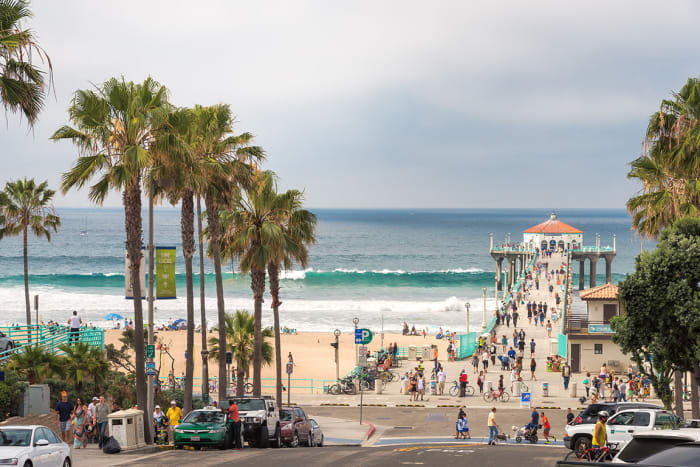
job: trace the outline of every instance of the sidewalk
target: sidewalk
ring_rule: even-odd
[[[363,444],[370,437],[378,431],[382,431],[381,427],[379,430],[374,425],[366,423],[361,424],[357,421],[321,416],[312,417],[318,422],[322,429],[324,434],[324,445],[345,445],[343,446],[353,445],[358,446]]]

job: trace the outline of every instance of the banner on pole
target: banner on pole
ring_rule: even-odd
[[[175,265],[176,257],[176,247],[156,247],[156,273],[155,277],[156,281],[156,299],[176,299]]]
[[[131,279],[130,260],[128,256],[128,251],[125,254],[125,299],[134,299]],[[146,284],[145,277],[146,267],[145,248],[142,248],[142,252],[140,262],[140,283],[141,289],[142,299],[146,299]]]

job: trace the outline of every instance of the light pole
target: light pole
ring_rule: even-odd
[[[353,322],[355,330],[355,335],[358,328],[359,320],[359,318],[358,317],[354,317],[353,320]],[[359,364],[359,360],[358,347],[357,343],[355,344],[356,348],[356,366],[360,365]]]
[[[339,336],[341,335],[341,331],[339,329],[335,329],[334,333],[335,339],[335,343],[331,344],[334,348],[335,357],[336,371],[336,380],[339,381]]]
[[[499,276],[497,273],[495,276],[495,309],[497,313],[499,311],[498,296],[498,284]]]
[[[470,303],[468,302],[465,303],[466,313],[466,333],[469,334],[470,330],[470,325],[469,320],[470,322]]]
[[[486,327],[486,296],[487,290],[484,286],[483,291],[483,308],[482,327],[482,332]]]
[[[505,302],[506,298],[506,292],[509,288],[508,281],[508,273],[507,271],[503,271],[503,302]]]

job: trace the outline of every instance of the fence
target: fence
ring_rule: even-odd
[[[18,326],[8,326],[0,327],[0,331],[12,340],[14,348],[0,353],[0,361],[6,360],[13,354],[20,351],[26,345],[38,346],[53,354],[59,355],[63,353],[60,348],[63,344],[69,344],[75,340],[89,344],[91,346],[104,349],[104,330],[99,328],[81,328],[76,335],[72,334],[69,327],[65,326],[25,325]]]
[[[559,333],[558,336],[558,355],[566,359],[567,357],[567,337],[565,334]]]
[[[310,394],[326,392],[327,388],[332,384],[336,383],[336,380],[305,378],[290,378],[290,390],[296,390],[309,391]],[[276,389],[276,378],[261,378],[263,391],[267,389]],[[202,381],[201,377],[193,377],[193,392],[201,396],[201,389]],[[217,387],[209,393],[218,393],[218,377],[209,378],[210,388]],[[176,380],[177,387],[184,390],[184,383],[179,376]],[[158,377],[161,384],[168,384],[169,377]],[[282,381],[283,387],[287,388],[287,379],[283,376]],[[246,381],[252,383],[252,380]]]

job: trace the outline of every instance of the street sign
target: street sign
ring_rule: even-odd
[[[355,330],[355,344],[360,344],[364,345],[368,344],[372,341],[373,333],[368,329],[360,328]]]
[[[293,372],[293,364],[292,362],[288,362],[286,365],[286,374],[291,375]]]
[[[209,400],[209,395],[208,393],[204,393],[202,396],[202,399],[204,404],[208,404]]]
[[[363,345],[364,346],[360,346],[358,351],[359,355],[359,366],[363,368],[367,367],[367,347]]]
[[[155,345],[153,344],[148,344],[146,347],[146,358],[151,358],[149,359],[155,358]]]
[[[521,392],[520,406],[530,408],[531,404],[531,393],[529,392],[523,392],[522,394]]]
[[[146,375],[149,376],[154,376],[156,375],[155,364],[154,362],[146,362]]]

